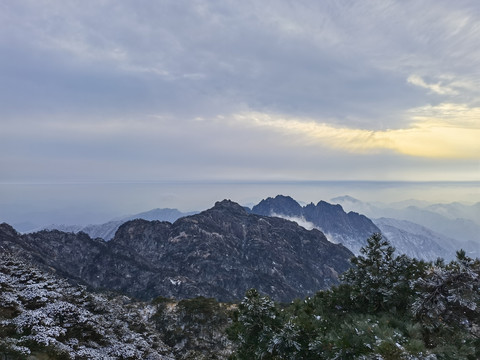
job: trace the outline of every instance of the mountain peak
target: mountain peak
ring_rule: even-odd
[[[220,210],[224,211],[226,210],[230,212],[241,213],[245,213],[246,215],[246,211],[245,208],[238,204],[239,203],[234,202],[229,199],[224,199],[224,200],[216,202],[212,210]]]
[[[252,212],[257,214],[264,215],[268,216],[274,214],[282,214],[288,216],[299,216],[302,212],[302,208],[299,203],[289,196],[278,195],[274,198],[270,197],[261,201],[260,203],[252,208]]]
[[[326,207],[333,208],[339,210],[344,211],[342,206],[339,204],[332,204],[323,200],[320,200],[317,204],[316,206],[319,207]]]
[[[0,224],[0,232],[1,232],[8,235],[12,236],[16,236],[18,234],[16,230],[10,225],[4,222]]]
[[[332,202],[336,203],[343,202],[360,203],[361,203],[361,201],[353,197],[348,195],[346,195],[337,197],[331,199]]]
[[[278,201],[281,200],[290,202],[295,203],[297,203],[292,197],[279,194],[280,195],[275,196],[275,198],[274,199]]]
[[[267,216],[275,216],[298,219],[298,221],[305,221],[309,223],[314,227],[329,235],[330,240],[335,243],[341,243],[346,246],[355,253],[359,252],[361,247],[366,244],[366,239],[379,230],[372,221],[364,216],[352,212],[346,213],[341,204],[331,204],[322,200],[315,205],[311,203],[303,207],[291,197],[279,195],[277,197],[264,199],[257,205],[252,208],[252,213]],[[346,196],[344,198],[356,200],[350,197]]]

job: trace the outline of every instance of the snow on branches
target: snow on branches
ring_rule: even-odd
[[[72,285],[5,254],[0,261],[0,355],[5,354],[25,356],[34,353],[51,353],[71,359],[89,359],[93,358],[110,359],[172,359],[169,348],[157,337],[151,335],[155,333],[145,314],[153,312],[145,308],[150,306],[129,301],[122,297],[88,293],[85,288]],[[140,329],[136,331],[131,328]]]

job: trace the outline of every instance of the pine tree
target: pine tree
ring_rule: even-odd
[[[396,257],[394,255],[395,250],[387,240],[383,239],[381,233],[374,233],[367,241],[367,245],[360,250],[362,255],[353,258],[351,263],[355,266],[342,275],[343,282],[350,286],[351,293],[350,297],[355,300],[353,302],[359,310],[365,310],[371,313],[388,311],[401,313],[406,312],[410,298],[413,293],[410,284],[412,280],[416,278],[424,263],[411,259],[404,255]]]
[[[237,320],[234,328],[230,330],[230,335],[233,340],[237,341],[238,347],[235,358],[240,359],[274,359],[273,351],[282,339],[273,340],[274,336],[278,335],[282,326],[282,321],[279,316],[279,312],[274,303],[268,296],[261,296],[256,289],[251,289],[247,291],[244,299],[239,306],[239,311]]]
[[[457,252],[457,260],[452,262],[446,266],[433,266],[429,269],[424,278],[419,278],[415,283],[418,297],[412,307],[413,313],[429,327],[442,327],[471,329],[475,325],[479,326],[480,306],[480,267],[474,260],[466,256],[465,252],[461,250]]]

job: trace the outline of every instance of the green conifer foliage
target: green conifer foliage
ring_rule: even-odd
[[[413,295],[413,290],[410,285],[421,270],[423,263],[409,258],[404,255],[398,257],[394,256],[395,249],[391,246],[387,240],[383,239],[381,234],[377,233],[371,236],[367,241],[367,245],[361,249],[361,255],[353,258],[351,263],[355,266],[343,274],[342,280],[350,287],[351,292],[350,297],[356,299],[354,303],[358,310],[373,313],[386,311],[402,313],[406,311],[411,295]]]
[[[254,289],[248,290],[244,299],[239,306],[239,313],[235,328],[230,333],[231,337],[238,342],[238,348],[236,358],[241,359],[275,359],[272,353],[275,348],[271,343],[275,335],[279,336],[280,331],[282,327],[282,322],[279,317],[279,311],[273,301],[267,296],[262,296]]]
[[[367,244],[361,251],[361,255],[352,259],[353,267],[342,276],[343,283],[328,290],[320,291],[314,296],[285,305],[279,305],[252,289],[248,291],[232,327],[238,350],[232,358],[239,359],[337,359],[430,360],[453,359],[480,360],[480,260],[473,260],[462,251],[457,252],[457,260],[446,265],[441,258],[432,264],[410,258],[404,255],[394,256],[395,249],[379,234],[374,234],[367,240]]]
[[[416,291],[416,299],[412,306],[412,313],[423,325],[425,329],[425,339],[429,347],[435,347],[439,346],[449,351],[442,343],[445,338],[449,339],[448,343],[457,347],[458,359],[463,354],[473,356],[472,358],[480,358],[480,261],[469,258],[461,249],[457,254],[457,259],[446,265],[442,263],[437,263],[429,268],[423,277],[418,278],[415,283]]]

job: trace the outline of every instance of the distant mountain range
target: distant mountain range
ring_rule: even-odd
[[[36,232],[42,230],[54,230],[54,229],[67,232],[75,232],[73,233],[84,232],[93,238],[101,238],[108,241],[114,237],[115,233],[122,224],[128,221],[136,219],[142,219],[151,221],[155,220],[173,222],[182,217],[198,213],[196,212],[181,212],[177,209],[165,208],[161,209],[157,208],[149,211],[123,217],[100,224],[78,225],[72,225],[52,224],[47,226],[43,226],[29,231],[27,232]]]
[[[184,298],[199,296],[212,297],[225,301],[237,300],[243,297],[246,290],[253,287],[279,301],[289,301],[307,296],[338,282],[338,276],[351,266],[349,260],[353,254],[344,246],[331,243],[318,229],[308,230],[289,220],[248,213],[242,206],[228,200],[215,203],[213,208],[194,215],[183,217],[172,223],[163,221],[131,220],[121,225],[112,240],[93,239],[85,233],[69,233],[56,230],[45,230],[29,234],[19,234],[8,224],[0,224],[0,249],[77,282],[86,284],[92,288],[116,290],[141,299],[150,299],[160,295],[169,297]]]
[[[361,248],[366,244],[366,240],[372,233],[381,232],[397,250],[397,254],[405,254],[411,257],[427,260],[434,260],[440,257],[449,260],[455,258],[455,251],[461,248],[466,248],[465,244],[424,227],[409,221],[386,218],[375,219],[371,220],[365,216],[352,211],[346,213],[340,205],[333,205],[321,200],[316,206],[312,203],[303,207],[291,197],[279,195],[274,198],[267,198],[251,209],[253,213],[272,216],[277,216],[295,221],[299,224],[308,228],[316,228],[324,232],[328,239],[336,243],[341,243],[358,255]],[[366,205],[357,200],[348,196],[340,199],[355,204]],[[469,246],[471,255],[476,255]]]
[[[320,229],[331,242],[343,244],[357,255],[361,247],[365,245],[367,239],[373,232],[381,232],[396,248],[398,254],[403,253],[409,256],[427,260],[434,260],[439,257],[449,260],[455,257],[455,250],[463,248],[473,257],[480,257],[480,226],[476,222],[480,216],[480,203],[468,206],[460,203],[442,204],[433,204],[416,200],[409,200],[388,205],[379,203],[366,203],[349,196],[338,197],[331,200],[332,204],[323,201],[302,206],[291,197],[280,195],[265,199],[251,209],[245,208],[247,212],[268,216],[275,216],[294,221],[307,229]],[[165,208],[152,210],[116,219],[103,224],[81,225],[51,225],[37,228],[35,232],[44,229],[78,233],[85,232],[92,238],[101,238],[108,241],[112,239],[120,226],[127,221],[137,219],[167,221],[172,223],[182,217],[195,214],[198,212],[183,213],[176,209]]]
[[[443,204],[431,204],[415,201],[409,201],[392,204],[370,203],[361,201],[349,196],[344,196],[331,199],[332,203],[339,204],[348,211],[358,211],[371,218],[376,225],[384,224],[376,219],[387,218],[406,221],[404,222],[397,221],[394,226],[390,221],[390,235],[389,240],[396,243],[394,233],[400,233],[396,231],[392,231],[392,227],[396,227],[400,232],[407,232],[414,237],[415,231],[412,232],[412,223],[419,225],[429,230],[433,235],[430,240],[439,244],[447,253],[451,248],[458,249],[463,248],[473,257],[480,257],[480,203],[465,205],[459,203]],[[421,237],[425,238],[425,231],[421,231]],[[412,242],[423,241],[419,238]]]
[[[414,258],[433,261],[440,257],[447,260],[451,260],[455,257],[455,253],[460,247],[455,246],[456,240],[446,237],[418,224],[404,220],[400,220],[388,218],[373,219],[373,221],[379,228],[384,237],[387,238],[396,249],[397,254],[405,254]]]

